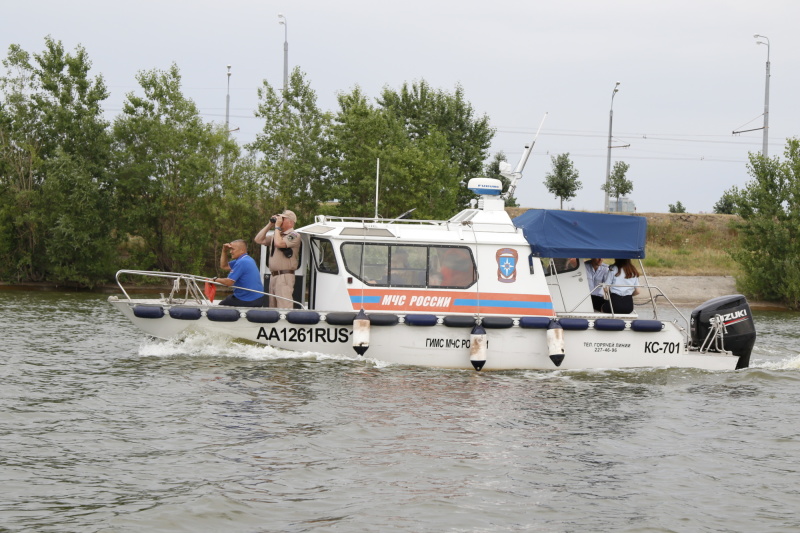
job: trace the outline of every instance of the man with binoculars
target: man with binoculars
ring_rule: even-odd
[[[272,216],[268,224],[258,232],[254,239],[257,244],[265,245],[269,248],[268,259],[268,266],[271,275],[268,292],[270,293],[269,302],[270,307],[291,309],[293,305],[292,297],[295,283],[295,271],[299,265],[299,248],[301,243],[300,236],[293,229],[297,220],[295,213],[286,209],[283,213]],[[274,232],[270,234],[267,233],[274,228]]]

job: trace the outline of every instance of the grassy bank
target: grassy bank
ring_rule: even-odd
[[[648,274],[656,276],[671,276],[680,275],[703,276],[734,275],[738,274],[738,266],[734,263],[726,252],[736,238],[736,232],[730,228],[730,224],[735,217],[731,215],[705,214],[641,213],[636,216],[645,216],[648,220],[645,267]],[[524,212],[528,208],[508,208],[512,218]]]

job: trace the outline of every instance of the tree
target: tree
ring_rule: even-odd
[[[579,172],[574,167],[572,162],[569,157],[569,152],[555,156],[551,156],[552,168],[552,172],[546,175],[544,183],[548,191],[560,199],[560,208],[563,209],[563,201],[573,199],[576,195],[577,191],[582,188],[582,183],[578,180]]]
[[[680,201],[677,201],[676,204],[669,204],[668,206],[670,214],[671,213],[686,213],[686,209]]]
[[[764,300],[784,302],[793,309],[800,309],[800,270],[797,266],[800,262],[800,138],[787,139],[783,160],[750,153],[748,172],[754,178],[741,190],[734,189],[730,192],[734,199],[735,211],[742,219],[734,224],[739,236],[737,246],[730,252],[733,259],[742,267],[743,275],[737,278],[737,286],[744,293]]]
[[[204,268],[212,268],[217,259],[208,251],[214,249],[213,237],[220,231],[220,202],[233,199],[229,189],[231,169],[235,165],[238,149],[222,126],[215,127],[204,123],[195,104],[181,93],[181,77],[177,66],[173,64],[167,71],[153,70],[141,72],[136,76],[144,95],[128,94],[121,114],[114,122],[116,157],[114,168],[116,183],[116,202],[123,232],[133,237],[129,243],[135,258],[147,267],[167,271],[194,272]],[[257,199],[249,197],[250,209],[240,201],[234,204],[242,209],[238,217],[250,221],[249,233],[255,225],[253,204]]]
[[[91,286],[110,277],[116,266],[114,212],[111,208],[112,185],[107,171],[111,145],[107,122],[103,119],[102,102],[109,96],[102,77],[90,78],[91,63],[85,50],[78,45],[74,53],[67,53],[60,42],[46,37],[44,50],[38,54],[30,54],[13,44],[3,63],[7,71],[0,81],[3,94],[0,100],[0,259],[0,274],[4,279],[41,281],[46,280]]]
[[[629,168],[628,164],[621,161],[615,162],[607,184],[605,183],[601,186],[601,190],[605,191],[611,196],[616,197],[617,203],[616,211],[619,213],[621,210],[621,204],[620,197],[628,194],[633,191],[633,183],[625,177]]]
[[[286,91],[275,90],[267,81],[259,90],[259,105],[255,115],[265,120],[264,130],[257,135],[257,139],[246,147],[259,155],[258,169],[262,176],[265,193],[265,216],[286,209],[294,209],[299,219],[307,219],[316,214],[319,203],[330,199],[328,176],[331,163],[329,152],[329,138],[332,116],[318,108],[316,94],[299,68],[295,68],[290,75]]]
[[[420,136],[409,136],[403,120],[390,111],[370,104],[359,87],[348,93],[337,96],[340,108],[336,115],[331,134],[331,144],[335,162],[331,169],[334,197],[339,201],[338,212],[348,216],[373,216],[374,212],[377,161],[380,160],[380,173],[378,214],[387,217],[393,217],[413,208],[417,209],[413,216],[423,218],[447,218],[451,216],[459,188],[459,171],[451,161],[448,141],[436,128]]]
[[[734,214],[735,204],[736,189],[734,188],[724,192],[719,201],[714,205],[713,209],[714,213],[721,214]]]
[[[400,120],[408,137],[412,140],[422,139],[436,131],[443,135],[448,148],[449,161],[457,168],[461,188],[458,192],[458,205],[465,208],[475,195],[465,187],[470,178],[482,176],[484,162],[489,158],[489,149],[495,130],[490,127],[489,117],[485,115],[477,116],[471,104],[466,100],[463,88],[458,84],[452,93],[433,88],[424,80],[410,84],[404,83],[399,91],[385,88],[377,102],[380,107],[390,112]]]
[[[493,158],[484,168],[484,172],[486,177],[497,179],[501,181],[503,185],[502,189],[503,195],[507,192],[510,185],[510,180],[501,174],[500,169],[500,164],[508,161],[503,151],[500,151],[495,154]],[[505,199],[505,207],[519,207],[517,200],[514,196],[510,196]]]

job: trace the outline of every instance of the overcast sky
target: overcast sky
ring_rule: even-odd
[[[558,201],[542,185],[553,155],[569,152],[584,186],[566,208],[602,210],[612,89],[617,81],[622,82],[614,99],[612,163],[621,160],[631,165],[627,176],[635,183],[632,197],[639,212],[663,212],[679,200],[692,212],[710,212],[724,190],[748,182],[747,155],[762,150],[761,130],[733,136],[732,131],[763,126],[767,47],[756,43],[753,34],[767,35],[771,44],[769,155],[782,157],[786,138],[800,135],[800,0],[560,0],[542,1],[407,0],[393,3],[371,0],[252,1],[248,0],[141,0],[133,3],[110,0],[5,0],[0,25],[4,58],[9,44],[17,43],[30,52],[42,52],[47,34],[62,42],[70,52],[81,43],[93,62],[93,74],[102,74],[111,93],[105,109],[111,119],[120,111],[126,93],[137,90],[135,75],[139,70],[167,69],[174,61],[182,73],[184,94],[196,102],[206,120],[224,123],[228,64],[232,65],[230,124],[241,144],[251,141],[263,124],[252,116],[257,104],[256,89],[265,78],[275,87],[282,86],[284,29],[276,15],[283,13],[288,21],[289,65],[304,70],[323,109],[336,111],[336,94],[359,86],[374,99],[384,86],[396,87],[425,78],[432,86],[450,91],[459,83],[478,114],[486,114],[497,131],[491,152],[503,150],[514,165],[544,116],[549,113],[516,193],[522,207],[558,208]]]

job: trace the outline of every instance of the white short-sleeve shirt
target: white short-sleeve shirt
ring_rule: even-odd
[[[629,278],[624,278],[624,272],[617,276],[617,268],[613,266],[609,268],[609,271],[605,282],[610,285],[610,292],[622,296],[628,296],[633,294],[635,287],[639,285],[639,281],[637,276]]]

